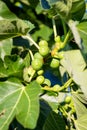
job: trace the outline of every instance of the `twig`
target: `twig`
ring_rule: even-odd
[[[57,35],[56,23],[55,22],[54,18],[53,16],[52,21],[53,25],[54,37],[58,36]]]
[[[25,36],[22,36],[23,38],[28,40],[29,41],[34,45],[35,45],[36,48],[39,49],[39,47],[36,42],[32,39],[32,38],[29,34]]]

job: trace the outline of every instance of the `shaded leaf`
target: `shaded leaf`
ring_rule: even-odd
[[[77,130],[75,129],[71,127],[70,130]]]
[[[12,55],[14,56],[5,56],[4,61],[4,63],[0,58],[0,78],[3,78],[11,76],[22,78],[23,69],[25,65],[23,59],[16,55]]]
[[[57,4],[56,2],[54,6],[53,4],[53,7],[58,15],[59,13],[65,20],[67,18],[69,13],[69,9],[67,5],[62,1],[58,1]]]
[[[63,19],[64,18],[67,22],[67,19],[80,20],[81,20],[85,12],[85,1],[83,0],[66,0],[66,3],[64,0],[60,1],[62,0],[47,0],[48,4],[52,7],[49,9],[52,11],[49,12],[51,16],[52,14],[53,16],[57,14],[61,15]]]
[[[16,55],[12,55],[14,56],[5,56],[5,58],[4,59],[7,72],[8,76],[13,76],[11,75],[16,76],[22,77],[20,76],[22,76],[22,72],[25,65],[24,64],[23,59]]]
[[[11,80],[3,82],[0,82],[0,114],[1,112],[0,119],[0,129],[3,130],[7,130],[9,125],[13,119],[15,115],[17,119],[24,127],[28,128],[32,128],[31,129],[35,127],[36,126],[37,118],[38,120],[39,110],[39,104],[38,95],[40,91],[40,88],[36,82],[33,82],[27,86],[26,87],[21,84],[17,79],[11,79]]]
[[[45,101],[41,99],[40,102],[40,112],[39,117],[36,128],[34,129],[37,130],[42,130],[44,124],[46,119],[48,116],[50,112],[51,110],[52,112],[52,110],[46,101]]]
[[[6,40],[0,41],[0,58],[4,59],[5,54],[6,55],[10,55],[11,54],[12,46],[12,39],[8,39]]]
[[[0,18],[3,19],[17,19],[17,16],[9,10],[5,3],[2,1],[0,1]]]
[[[65,123],[62,117],[60,117],[62,116],[54,112],[51,112],[47,118],[45,123],[43,127],[43,130],[65,130]]]
[[[61,1],[59,0],[46,0],[48,1],[50,5],[55,3],[56,2]]]
[[[77,21],[81,20],[85,12],[85,0],[70,0],[72,1],[72,5],[71,9],[69,13],[70,13],[72,19],[75,20],[79,20]],[[67,1],[68,1],[69,0],[67,0]]]
[[[44,99],[49,105],[52,109],[53,110],[57,110],[58,108],[59,103],[64,101],[65,93],[57,93],[59,94],[54,96],[53,94],[54,94],[53,92],[51,96],[50,94],[52,93],[48,94],[43,94],[45,95],[41,96],[41,99]]]
[[[38,37],[48,41],[49,39],[50,41],[50,36],[51,36],[53,32],[52,29],[45,25],[41,25],[40,28],[40,30],[37,30],[32,36],[34,39],[36,41]],[[44,34],[44,35],[43,36],[43,34]]]
[[[28,0],[29,4],[33,7],[35,8],[37,5],[39,1],[40,0]],[[21,0],[24,1],[26,0]]]
[[[83,114],[83,116],[81,116],[78,120],[77,119],[75,123],[77,130],[87,130],[87,114]]]
[[[0,57],[0,78],[6,78],[7,76],[7,72],[3,61]]]
[[[49,105],[52,109],[53,110],[57,110],[58,108],[58,95],[57,97],[55,96],[50,96],[46,94],[42,96],[41,95],[41,99],[45,100]]]

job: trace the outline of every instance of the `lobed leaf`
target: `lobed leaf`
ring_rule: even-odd
[[[17,107],[16,119],[26,128],[34,129],[37,123],[37,121],[39,114],[39,97],[38,97],[40,93],[40,87],[35,81],[33,82],[32,82],[28,85],[27,85],[23,91],[23,93],[19,103]]]
[[[65,0],[67,1],[63,0],[62,1],[60,0],[44,0],[46,1],[42,0],[40,0],[45,2],[42,2],[42,5],[44,9],[48,9],[52,11],[49,11],[49,14],[52,15],[53,15],[53,16],[58,14],[59,15],[66,20],[67,23],[67,20],[71,19],[75,20],[79,20],[77,21],[81,20],[85,12],[85,1],[83,0]]]
[[[58,96],[53,96],[45,94],[46,95],[41,96],[41,99],[45,100],[48,104],[50,107],[51,108],[53,109],[51,110],[57,110],[58,108]]]
[[[81,37],[83,41],[83,46],[84,52],[87,52],[87,22],[85,21],[86,22],[82,22],[77,25],[77,28]]]
[[[72,20],[69,20],[68,25],[71,30],[75,41],[79,48],[82,49],[81,38],[78,31],[76,25],[78,23]]]
[[[3,78],[12,76],[22,78],[23,69],[25,65],[23,59],[16,55],[12,55],[14,56],[5,56],[4,61],[4,63],[0,58],[0,78]]]
[[[87,114],[83,114],[77,121],[76,119],[75,126],[76,124],[76,129],[79,130],[87,130]]]
[[[66,70],[76,83],[78,85],[79,85],[81,89],[85,95],[85,96],[87,100],[87,74],[86,63],[80,51],[81,50],[73,50],[69,51],[66,51],[64,55],[64,59],[62,60],[61,61],[62,66],[63,66]],[[76,59],[77,57],[77,61]]]
[[[11,19],[9,20],[13,19],[17,19],[17,16],[9,10],[5,3],[2,1],[0,1],[0,18],[3,19]]]
[[[15,80],[16,81],[14,78],[14,83],[10,81],[2,82],[0,82],[0,114],[1,112],[0,121],[0,129],[3,130],[7,130],[9,126],[9,125],[13,119],[16,113],[16,108],[19,102],[23,92],[22,87],[23,87],[22,84],[16,82],[15,84]]]
[[[78,91],[75,93],[72,92],[72,96],[74,96],[75,94],[76,97],[81,103],[86,104],[87,104],[87,99],[86,101],[85,96],[79,88]],[[75,85],[75,87],[76,87],[76,86]]]
[[[36,125],[39,113],[39,101],[38,97],[40,90],[40,89],[39,85],[35,82],[33,82],[27,86],[26,87],[21,84],[20,81],[14,78],[12,79],[4,82],[0,82],[0,130],[7,130],[9,126],[9,125],[15,116],[16,116],[17,119],[24,127],[33,129]]]
[[[16,36],[26,35],[29,31],[30,28],[32,28],[32,26],[30,22],[28,22],[18,19],[14,20],[10,20],[4,19],[6,20],[0,20],[0,40],[3,40],[9,38],[18,37]]]
[[[83,114],[87,114],[87,109],[83,103],[79,100],[79,96],[77,94],[73,93],[72,95],[73,99],[76,112],[77,116],[77,118],[81,117]]]
[[[52,29],[45,25],[41,25],[40,28],[40,30],[38,30],[31,36],[34,38],[35,42],[39,36],[41,38],[48,41],[49,40],[51,35],[52,35],[53,32]],[[46,32],[46,33],[45,34],[45,32]],[[44,35],[43,36],[43,34],[44,34]]]
[[[7,6],[4,2],[0,1],[0,41],[8,38],[11,38],[23,35],[25,35],[34,28],[34,26],[31,22],[24,20],[19,19],[16,15],[9,10]]]

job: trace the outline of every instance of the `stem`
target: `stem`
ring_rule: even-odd
[[[53,16],[52,21],[53,25],[54,37],[58,36],[57,35],[56,23],[55,22],[54,18]]]
[[[72,82],[73,81],[71,77],[62,87],[60,87],[59,91],[61,91],[69,87],[69,86]]]
[[[61,19],[62,22],[64,33],[65,36],[67,33],[66,25],[62,18]]]
[[[64,90],[65,89],[69,87],[69,86],[72,82],[73,81],[71,77],[63,86],[59,88],[54,91],[54,88],[52,87],[46,86],[41,88],[42,90],[51,91],[49,92],[53,91],[51,92],[57,92],[57,93]]]
[[[71,31],[69,29],[68,33],[67,33],[63,43],[61,47],[62,48],[64,48],[66,45],[68,41],[71,34]]]
[[[62,112],[67,116],[70,121],[72,120],[74,123],[75,125],[75,121],[74,117],[70,116],[71,115],[67,112],[65,110],[61,105],[60,108],[61,113]]]
[[[28,40],[29,41],[34,45],[35,45],[36,48],[39,49],[39,47],[36,42],[32,39],[32,38],[29,34],[25,36],[22,36],[23,38]]]
[[[29,79],[29,83],[31,81],[36,71],[34,69],[32,73],[32,74]]]
[[[41,87],[42,90],[51,91],[53,91],[51,87],[47,86],[43,86],[45,87]]]
[[[29,48],[29,52],[32,60],[34,59],[34,57],[32,52]]]

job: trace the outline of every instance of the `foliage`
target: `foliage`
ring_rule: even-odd
[[[87,130],[87,61],[87,23],[86,4],[84,0],[22,0],[0,0],[0,130],[61,130]]]

